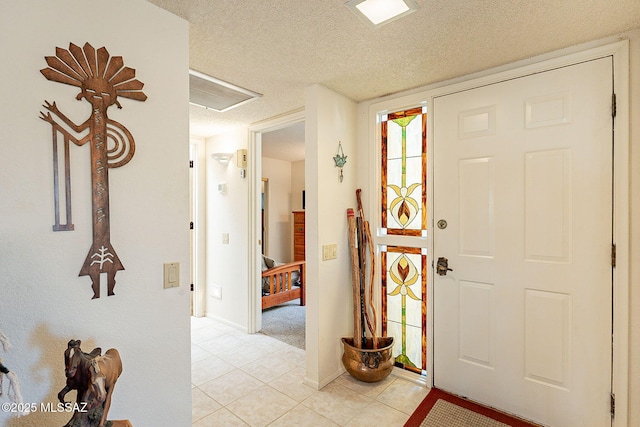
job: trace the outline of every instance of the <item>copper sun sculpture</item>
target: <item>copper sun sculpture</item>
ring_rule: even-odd
[[[40,71],[49,80],[78,87],[80,91],[76,97],[77,100],[85,100],[91,104],[91,115],[79,126],[61,112],[55,103],[46,102],[43,106],[48,112],[41,112],[40,118],[52,125],[54,152],[54,174],[55,218],[54,231],[74,230],[71,220],[71,200],[69,150],[69,141],[80,147],[88,143],[90,147],[92,202],[93,242],[79,274],[91,276],[94,299],[100,297],[100,275],[106,272],[108,295],[114,294],[116,272],[124,268],[110,241],[109,188],[108,170],[126,165],[132,158],[135,151],[135,144],[131,133],[121,124],[108,118],[107,109],[114,104],[122,108],[117,98],[122,97],[144,102],[148,98],[141,90],[144,84],[135,78],[135,69],[125,67],[121,56],[110,56],[105,46],[96,51],[88,42],[82,48],[71,43],[68,50],[56,47],[56,55],[44,57],[49,67]],[[60,199],[58,165],[60,151],[64,160],[64,170],[66,213],[66,224],[60,224]],[[58,146],[59,138],[64,142],[64,148],[59,150]]]

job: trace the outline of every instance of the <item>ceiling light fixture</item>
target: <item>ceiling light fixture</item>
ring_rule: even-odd
[[[372,26],[377,27],[407,15],[417,10],[417,5],[414,0],[349,0],[346,4],[354,13],[363,19]]]
[[[251,91],[194,70],[189,70],[189,82],[190,96],[189,100],[191,104],[219,112],[224,112],[244,104],[263,95]]]

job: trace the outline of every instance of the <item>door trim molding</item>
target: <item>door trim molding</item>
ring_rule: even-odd
[[[261,238],[261,217],[260,213],[261,205],[260,199],[262,178],[262,133],[277,130],[305,120],[305,111],[302,109],[285,115],[270,119],[254,124],[249,127],[248,171],[249,197],[248,207],[249,211],[248,238],[248,274],[249,280],[248,299],[248,333],[256,333],[262,329],[262,317],[261,294],[256,286],[251,285],[260,282],[261,272],[261,251],[259,242]]]
[[[192,254],[190,263],[193,265],[192,278],[194,287],[194,291],[190,291],[192,295],[194,304],[193,309],[193,316],[198,317],[206,316],[206,272],[204,267],[206,263],[206,202],[202,202],[206,197],[205,187],[206,177],[206,172],[205,145],[204,141],[196,138],[190,138],[190,158],[194,163],[194,168],[190,169],[190,204],[192,209],[195,208],[195,211],[191,212],[191,219],[195,224],[195,228],[190,231],[192,242],[190,242]]]
[[[363,133],[359,140],[368,145],[373,137],[375,147],[379,148],[379,128],[378,117],[381,113],[426,103],[428,125],[428,194],[433,194],[433,100],[437,97],[475,88],[600,58],[611,57],[613,61],[614,89],[617,99],[617,115],[615,119],[613,142],[614,146],[613,207],[613,242],[617,247],[617,264],[613,271],[613,310],[612,391],[616,397],[616,414],[611,426],[620,427],[628,425],[629,405],[629,342],[630,318],[629,297],[630,275],[630,174],[629,155],[630,151],[629,130],[630,125],[629,108],[629,40],[611,42],[611,38],[550,53],[483,72],[396,95],[363,106],[367,112],[366,124],[360,127]],[[432,268],[428,282],[428,311],[427,316],[429,371],[426,382],[433,386],[433,273]],[[372,154],[369,147],[369,172],[368,184],[370,188],[379,188],[379,149]],[[372,218],[377,221],[377,196],[372,198],[368,207]],[[433,241],[430,232],[428,239],[415,243],[429,248],[429,253],[433,253]],[[433,199],[428,197],[428,222],[433,227]]]

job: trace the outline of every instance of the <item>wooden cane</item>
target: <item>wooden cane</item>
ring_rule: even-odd
[[[359,257],[358,257],[356,221],[353,208],[347,209],[348,226],[352,276],[354,319],[354,326],[353,343],[355,348],[362,348],[362,328],[361,317],[362,313],[361,308],[360,283],[360,278]]]
[[[376,333],[377,325],[377,314],[373,298],[374,277],[375,269],[375,254],[373,249],[372,238],[368,221],[365,221],[361,198],[361,190],[357,189],[356,194],[359,214],[363,224],[363,238],[364,244],[368,250],[368,254],[370,259],[370,264],[368,269],[369,273],[368,290],[367,296],[365,298],[367,305],[364,310],[367,326],[371,334],[374,349],[378,349],[378,338]],[[369,309],[371,312],[371,316],[369,316]],[[364,256],[366,257],[366,252],[364,252]]]

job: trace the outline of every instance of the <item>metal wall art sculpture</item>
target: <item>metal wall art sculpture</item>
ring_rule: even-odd
[[[91,116],[78,126],[59,110],[55,102],[42,105],[48,112],[41,112],[40,118],[52,125],[54,175],[55,231],[74,230],[71,220],[71,201],[69,141],[78,146],[90,145],[92,199],[93,242],[79,274],[91,276],[94,299],[100,297],[100,275],[106,272],[108,295],[114,294],[116,272],[124,268],[110,241],[109,188],[108,170],[128,164],[135,152],[134,138],[122,124],[108,118],[107,111],[113,104],[122,109],[117,97],[122,97],[144,102],[147,97],[141,90],[144,84],[135,78],[135,69],[125,67],[121,56],[110,56],[105,46],[96,51],[88,42],[81,48],[71,43],[68,50],[56,47],[56,55],[44,57],[49,67],[40,71],[49,80],[78,87],[80,91],[76,97],[77,100],[85,100],[91,104]],[[59,153],[64,157],[64,172],[66,223],[60,224]],[[64,148],[60,150],[58,146],[59,138],[64,142]]]

